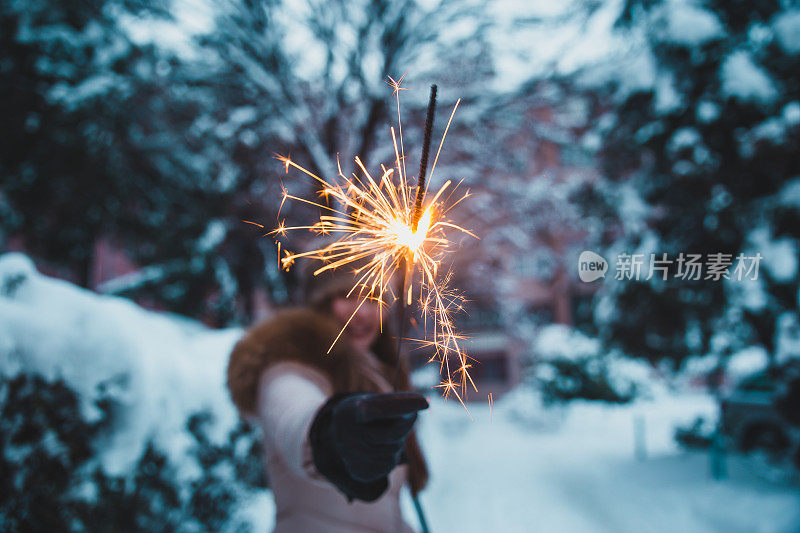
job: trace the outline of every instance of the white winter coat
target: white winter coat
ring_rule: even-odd
[[[399,466],[391,473],[389,487],[382,497],[371,503],[357,501],[351,502],[329,482],[316,471],[313,464],[308,436],[310,427],[316,413],[333,392],[333,387],[325,375],[313,367],[294,361],[283,361],[270,366],[260,375],[257,398],[257,416],[264,433],[263,450],[269,482],[274,494],[277,511],[275,533],[409,533],[413,531],[402,519],[399,501],[399,492],[406,480],[406,466]],[[381,377],[386,392],[391,390],[390,385]]]

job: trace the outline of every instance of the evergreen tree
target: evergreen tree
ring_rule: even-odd
[[[613,120],[601,121],[604,143],[600,152],[606,177],[614,186],[619,220],[628,240],[611,251],[632,253],[663,254],[674,260],[681,254],[729,254],[735,266],[738,254],[763,255],[758,282],[704,279],[693,281],[676,278],[678,264],[672,263],[667,281],[657,274],[647,281],[647,263],[640,281],[629,280],[607,283],[595,311],[607,344],[652,361],[666,358],[679,362],[689,355],[711,352],[724,356],[746,345],[759,344],[773,352],[778,316],[797,310],[798,202],[790,195],[800,171],[797,149],[800,138],[800,104],[796,99],[800,85],[797,4],[763,0],[753,3],[712,1],[701,4],[629,0],[619,24],[629,36],[644,35],[644,58],[650,58],[653,79],[642,88],[621,82],[615,86],[622,99]],[[645,202],[649,215],[643,219],[629,216],[637,197]]]
[[[118,30],[103,1],[73,2],[38,2],[10,1],[0,6],[0,66],[2,76],[0,106],[4,119],[4,127],[0,136],[0,196],[5,208],[0,211],[0,220],[7,237],[14,234],[23,235],[27,248],[40,257],[66,269],[83,286],[88,286],[91,260],[96,239],[112,226],[124,192],[123,183],[110,172],[107,147],[113,135],[101,115],[105,98],[111,93],[126,91],[117,73],[133,52],[130,42]]]
[[[162,45],[132,39],[132,26],[168,23],[173,15],[159,3],[142,4],[113,1],[67,4],[46,0],[42,2],[9,2],[0,9],[3,30],[3,111],[9,122],[2,135],[0,203],[4,238],[21,237],[27,252],[59,269],[62,274],[88,287],[96,244],[102,238],[125,250],[144,270],[134,277],[115,281],[103,290],[130,295],[170,310],[224,324],[241,317],[235,306],[238,293],[248,295],[264,278],[265,255],[273,256],[271,242],[259,242],[258,233],[238,231],[242,218],[253,218],[235,163],[247,146],[227,131],[240,126],[242,111],[219,104],[219,91],[209,87],[207,66]],[[261,159],[267,159],[268,137],[248,151],[261,150]],[[266,277],[277,294],[282,285],[272,277]],[[246,305],[245,320],[253,305]]]

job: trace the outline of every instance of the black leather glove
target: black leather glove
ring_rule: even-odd
[[[422,395],[407,392],[378,394],[358,393],[344,393],[335,395],[328,400],[318,412],[312,424],[309,435],[313,458],[317,471],[328,479],[351,500],[358,499],[369,502],[378,499],[388,487],[388,475],[400,461],[406,437],[413,427],[418,411],[428,408],[428,402]]]

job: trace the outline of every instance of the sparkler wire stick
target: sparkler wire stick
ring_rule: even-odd
[[[394,392],[398,391],[400,368],[400,363],[402,340],[407,335],[406,306],[405,298],[401,297],[399,300],[400,307],[398,311],[399,319],[399,328],[397,342],[397,358],[394,381]],[[422,533],[430,533],[424,511],[418,494],[411,493],[412,499],[419,521]],[[403,290],[407,279],[406,273],[407,273],[406,265],[402,265],[403,271],[401,282],[402,283],[401,290]]]
[[[425,182],[427,170],[436,103],[437,85],[433,83],[431,87],[426,119],[418,179],[418,187],[416,192],[415,207],[412,222],[412,229],[416,232],[421,212],[426,187]],[[401,296],[399,300],[399,326],[397,348],[397,358],[394,382],[394,390],[397,391],[400,368],[400,361],[402,341],[407,332],[406,309],[406,284],[408,272],[407,258],[402,260]]]
[[[436,101],[437,87],[434,83],[431,87],[425,126],[416,197],[415,208],[412,223],[412,230],[416,232],[421,213],[422,203],[425,191],[425,178],[427,170]],[[394,381],[394,392],[398,390],[402,341],[406,335],[408,326],[406,315],[406,284],[408,273],[408,259],[404,258],[401,266],[402,272],[401,283],[401,298],[399,298],[399,327],[396,352],[397,356]],[[421,528],[423,533],[430,533],[421,503],[417,494],[412,494],[412,498],[420,523]]]
[[[422,209],[422,204],[426,189],[426,177],[428,162],[435,111],[436,104],[437,84],[431,86],[425,126],[421,158],[418,179],[418,184],[412,228],[416,232]]]
[[[419,518],[422,533],[431,533],[427,523],[424,512],[422,508],[421,503],[417,495],[413,495],[412,499]]]
[[[402,342],[407,333],[406,308],[406,301],[404,295],[399,299],[398,322],[398,333],[396,351],[397,357],[394,380],[394,391],[397,392],[398,390],[400,370],[400,362]],[[407,276],[407,267],[404,260],[401,266],[402,272],[400,291],[405,291],[405,288]]]

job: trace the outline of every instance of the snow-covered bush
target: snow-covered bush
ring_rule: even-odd
[[[4,376],[0,382],[0,409],[4,415],[0,423],[0,528],[6,531],[213,531],[232,530],[243,521],[235,516],[236,507],[246,485],[233,480],[243,474],[261,471],[251,433],[242,426],[231,434],[224,446],[215,445],[206,436],[203,425],[210,415],[205,413],[190,417],[187,428],[195,440],[191,454],[201,466],[201,474],[187,485],[177,476],[176,464],[152,442],[147,443],[140,457],[126,470],[117,474],[108,474],[96,458],[117,423],[113,401],[99,401],[97,407],[103,413],[99,419],[88,420],[77,393],[62,380],[49,381],[36,374],[21,374],[11,378]],[[263,487],[263,480],[250,477],[249,482]]]
[[[514,389],[506,394],[495,403],[496,411],[505,413],[511,420],[529,429],[540,431],[556,431],[565,419],[566,414],[563,406],[545,402],[542,391],[532,387],[522,386]]]
[[[40,275],[22,254],[0,255],[0,413],[0,487],[0,530],[81,531],[223,531],[248,521],[240,511],[240,503],[264,487],[256,435],[240,421],[225,389],[225,363],[239,330],[211,331],[187,319],[145,311],[125,299],[99,296],[66,283]]]
[[[769,364],[769,356],[763,348],[757,347],[751,347],[732,354],[725,362],[725,366],[726,376],[733,386],[737,384],[743,379],[756,373],[766,370]]]
[[[596,400],[614,403],[624,403],[630,401],[640,393],[649,392],[651,385],[651,371],[646,363],[625,358],[615,354],[602,353],[601,343],[565,325],[550,325],[541,328],[534,347],[532,370],[533,379],[542,393],[545,403],[563,402],[578,399]]]

